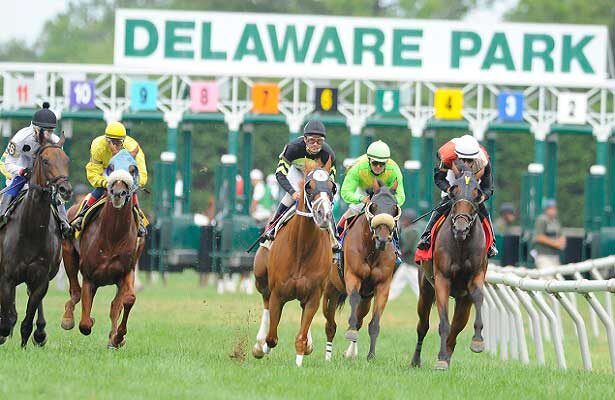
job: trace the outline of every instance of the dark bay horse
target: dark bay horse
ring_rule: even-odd
[[[358,356],[358,332],[373,300],[374,304],[371,321],[368,328],[370,337],[370,346],[367,359],[371,361],[375,356],[376,341],[380,330],[380,320],[387,302],[391,282],[395,266],[396,256],[392,240],[394,231],[401,212],[395,197],[397,180],[390,189],[380,182],[374,181],[374,194],[365,208],[365,213],[359,216],[347,232],[344,242],[344,281],[340,278],[336,264],[331,268],[323,299],[323,313],[326,319],[326,334],[327,338],[326,361],[332,358],[332,344],[336,331],[335,310],[343,304],[344,299],[348,296],[351,308],[349,327],[345,336],[351,343],[345,354],[349,358]]]
[[[48,289],[49,281],[57,274],[61,258],[61,235],[56,218],[52,213],[52,202],[57,201],[58,193],[65,202],[70,199],[72,188],[68,180],[69,159],[62,149],[64,134],[57,144],[46,144],[40,147],[35,155],[28,191],[24,199],[15,208],[10,217],[14,222],[10,221],[0,233],[0,344],[4,343],[18,320],[15,305],[16,285],[26,282],[29,295],[25,316],[21,325],[21,346],[25,347],[32,332],[35,312],[37,312],[36,329],[31,339],[35,345],[44,346],[47,339],[42,301]]]
[[[137,226],[132,209],[132,200],[136,179],[135,168],[132,164],[130,170],[117,169],[108,176],[108,199],[97,216],[85,226],[79,241],[63,241],[64,263],[70,286],[69,290],[70,298],[65,305],[65,311],[62,321],[62,328],[68,330],[74,328],[74,307],[81,299],[82,303],[82,313],[79,329],[82,334],[90,335],[95,320],[91,316],[92,302],[98,287],[109,285],[116,285],[117,291],[110,308],[111,328],[108,345],[109,349],[124,346],[129,314],[136,300],[134,287],[135,267],[144,247],[144,242],[137,234]],[[74,205],[68,212],[70,219],[75,216],[78,206]],[[83,288],[80,287],[77,276],[80,271],[83,278]],[[122,321],[118,327],[118,321],[123,308]],[[113,158],[109,165],[113,169]]]
[[[472,304],[476,307],[474,334],[470,348],[474,352],[478,353],[484,350],[482,331],[483,326],[481,312],[483,297],[483,288],[487,266],[486,238],[477,208],[482,194],[475,176],[469,171],[462,170],[461,175],[455,182],[450,191],[453,204],[450,212],[441,226],[434,243],[433,261],[422,262],[419,271],[419,281],[420,293],[417,308],[419,319],[417,326],[418,342],[410,365],[417,367],[421,365],[420,357],[423,340],[429,328],[429,314],[435,298],[439,316],[440,349],[435,367],[439,370],[448,370],[451,357],[456,345],[457,336],[467,324]],[[448,311],[449,295],[455,299],[455,307],[452,324],[449,323]]]
[[[253,350],[253,355],[260,359],[278,344],[277,330],[284,304],[293,299],[299,300],[302,308],[301,325],[295,340],[296,358],[296,365],[301,367],[304,355],[312,353],[310,327],[314,316],[318,309],[324,285],[331,265],[332,255],[330,233],[332,226],[332,204],[334,184],[329,175],[331,164],[330,159],[323,168],[306,169],[305,183],[302,187],[300,200],[298,201],[296,214],[278,233],[269,251],[264,247],[259,247],[254,262],[254,271],[257,289],[262,295],[264,308],[260,327]]]

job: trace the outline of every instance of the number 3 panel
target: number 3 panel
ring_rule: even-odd
[[[215,112],[218,110],[219,96],[219,89],[215,81],[196,81],[191,84],[190,90],[191,108],[191,112]]]

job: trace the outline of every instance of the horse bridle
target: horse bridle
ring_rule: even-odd
[[[474,213],[475,214],[471,215],[467,213],[461,213],[455,214],[452,216],[452,220],[453,226],[459,218],[463,218],[466,219],[469,225],[472,226],[476,219],[478,215],[478,209],[475,203],[469,200],[465,199],[458,199],[453,203],[452,210],[454,210],[456,204],[461,202],[465,202],[469,203],[472,207]]]
[[[402,213],[401,208],[396,203],[397,211],[397,216],[392,216],[389,214],[379,214],[375,215],[371,213],[370,208],[373,203],[370,198],[370,201],[366,204],[365,209],[365,213],[370,229],[372,236],[372,240],[375,239],[376,232],[375,231],[377,227],[383,224],[387,224],[391,229],[391,231],[387,238],[388,242],[392,240],[394,231],[397,227],[397,225]],[[389,218],[390,216],[393,220],[392,226],[391,226]],[[383,218],[378,219],[381,215]]]
[[[318,208],[320,203],[326,198],[323,196],[320,197],[313,202],[310,199],[308,195],[308,186],[312,180],[317,180],[312,177],[313,171],[308,175],[304,185],[303,192],[304,202],[309,212],[305,212],[298,209],[295,211],[297,215],[310,218],[313,218],[314,214],[314,208]],[[332,202],[335,193],[335,189],[330,193],[329,191],[325,192],[330,202]],[[332,186],[335,188],[335,184]]]
[[[62,183],[68,182],[68,176],[62,175],[57,176],[50,179],[47,175],[47,169],[44,163],[39,167],[43,169],[44,176],[46,180],[44,185],[39,185],[33,182],[28,181],[29,188],[33,188],[43,192],[49,195],[53,199],[56,195],[58,190],[57,189],[58,185]],[[47,144],[41,147],[36,151],[34,159],[36,163],[38,161],[40,156],[44,150],[51,148],[57,148],[62,149],[62,147],[56,144]]]

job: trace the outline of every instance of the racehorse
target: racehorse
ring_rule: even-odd
[[[117,348],[124,345],[129,313],[136,300],[134,285],[136,265],[144,247],[144,242],[137,236],[137,223],[133,214],[132,196],[137,187],[138,178],[134,156],[127,170],[118,168],[117,158],[121,155],[125,156],[125,149],[111,159],[108,169],[112,171],[108,177],[107,199],[99,213],[85,227],[78,242],[65,240],[63,244],[64,256],[64,263],[70,286],[69,290],[70,298],[65,305],[65,311],[61,326],[68,331],[74,327],[74,308],[81,298],[82,304],[82,312],[79,330],[84,335],[90,334],[95,321],[90,314],[94,296],[99,287],[113,284],[118,287],[110,308],[111,330],[109,334],[108,348]],[[74,218],[77,212],[78,205],[74,205],[68,212],[69,218]],[[83,278],[83,288],[80,287],[77,275],[80,270]],[[120,325],[117,324],[123,307],[123,313]]]
[[[396,255],[392,241],[397,222],[401,215],[401,210],[397,203],[395,196],[397,181],[389,188],[375,180],[373,190],[374,194],[365,208],[365,213],[358,216],[346,233],[344,241],[344,272],[342,281],[336,265],[331,269],[323,298],[323,313],[326,319],[325,329],[327,338],[326,361],[332,358],[332,344],[336,331],[335,312],[348,295],[351,308],[349,327],[345,336],[351,343],[345,354],[348,358],[358,356],[358,331],[362,325],[363,320],[369,311],[372,299],[374,299],[372,318],[369,325],[370,345],[367,360],[375,358],[375,348],[380,329],[380,320],[387,302],[391,282],[395,267]]]
[[[15,305],[16,285],[26,282],[29,296],[25,316],[21,325],[21,346],[25,347],[33,329],[34,315],[37,311],[36,329],[32,337],[33,345],[44,346],[47,340],[42,300],[47,292],[50,280],[57,274],[61,258],[61,235],[56,217],[52,213],[52,202],[57,201],[58,193],[65,202],[71,198],[72,188],[68,180],[69,159],[62,149],[65,139],[63,134],[57,144],[44,144],[36,151],[27,193],[23,201],[16,205],[11,216],[16,222],[7,224],[0,235],[0,344],[4,343],[18,320]]]
[[[293,299],[299,300],[302,308],[301,325],[295,341],[296,357],[296,366],[302,366],[303,356],[311,353],[313,349],[310,331],[312,320],[319,306],[324,284],[331,265],[332,255],[330,235],[332,228],[332,201],[334,193],[334,183],[330,177],[331,161],[329,159],[323,168],[306,169],[305,184],[301,183],[300,197],[296,210],[296,214],[278,233],[269,250],[264,247],[259,247],[254,262],[254,271],[257,289],[262,295],[264,308],[260,326],[252,352],[255,358],[261,358],[278,344],[277,330],[284,304]]]
[[[450,212],[442,224],[434,241],[433,261],[422,262],[419,271],[419,279],[420,293],[417,308],[419,319],[417,326],[418,339],[415,352],[410,365],[418,368],[421,364],[420,356],[423,340],[429,328],[429,314],[435,298],[439,316],[440,349],[435,367],[439,370],[448,370],[451,357],[456,345],[457,336],[467,324],[470,313],[471,305],[475,304],[476,314],[474,326],[474,334],[470,347],[471,351],[478,353],[484,350],[482,331],[483,326],[481,314],[484,281],[487,268],[487,259],[486,238],[483,226],[480,221],[478,209],[482,194],[475,176],[469,171],[463,169],[449,191],[453,204]],[[449,295],[455,299],[455,307],[452,324],[449,323],[448,312]]]

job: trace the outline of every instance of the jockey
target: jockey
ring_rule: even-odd
[[[49,108],[50,104],[44,101],[43,108],[34,114],[30,125],[19,130],[10,141],[0,160],[0,170],[6,178],[7,188],[0,202],[0,227],[5,225],[8,220],[7,212],[11,202],[19,193],[25,185],[31,174],[34,161],[34,156],[39,148],[46,143],[57,143],[61,139],[53,133],[57,125],[56,115]],[[59,196],[51,202],[55,204],[58,212],[60,228],[64,238],[71,238],[73,233],[72,229],[67,219],[66,208]]]
[[[405,201],[405,194],[403,184],[403,177],[400,169],[397,163],[390,158],[390,149],[388,145],[381,141],[376,141],[368,147],[366,154],[358,158],[346,173],[341,189],[341,197],[349,206],[347,210],[341,218],[338,224],[337,233],[340,234],[344,229],[347,221],[361,212],[370,199],[367,190],[373,187],[374,180],[379,180],[388,187],[392,187],[396,180],[398,184],[395,197],[399,207],[402,207]],[[397,251],[398,244],[397,234],[395,243]]]
[[[467,135],[453,139],[442,146],[438,151],[439,164],[434,170],[434,182],[442,191],[442,200],[439,206],[435,208],[417,246],[420,250],[428,250],[431,244],[431,230],[438,219],[449,212],[452,206],[448,192],[456,178],[453,170],[453,165],[461,162],[472,171],[479,182],[483,194],[477,210],[482,219],[487,218],[493,235],[493,225],[484,202],[492,196],[494,190],[492,185],[491,166],[487,152],[472,135]],[[498,254],[494,241],[488,252],[488,257],[493,257]]]
[[[276,171],[276,177],[279,184],[286,193],[282,198],[274,215],[267,226],[264,238],[268,240],[273,240],[273,228],[278,220],[300,197],[299,189],[297,186],[299,182],[304,176],[303,172],[306,160],[318,160],[324,165],[331,158],[331,164],[330,177],[334,182],[336,173],[335,164],[335,154],[329,145],[325,143],[326,135],[326,131],[324,125],[319,120],[311,120],[305,126],[303,131],[304,135],[294,140],[287,144],[282,152],[279,156],[279,162]]]
[[[108,183],[104,171],[108,166],[111,158],[121,150],[125,149],[134,154],[136,149],[136,155],[135,159],[137,163],[139,182],[139,186],[143,187],[147,182],[147,172],[144,152],[136,140],[126,134],[126,130],[123,124],[119,122],[110,122],[105,129],[105,135],[98,136],[93,141],[90,149],[91,153],[91,157],[85,168],[88,181],[95,188],[90,194],[85,205],[73,222],[73,227],[78,229],[81,225],[87,210],[105,193]],[[138,210],[139,219],[138,234],[142,237],[146,235],[146,230],[141,216],[142,212],[139,207],[138,199],[136,193],[133,193],[132,201],[134,207]]]

